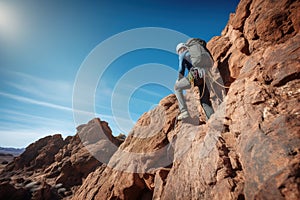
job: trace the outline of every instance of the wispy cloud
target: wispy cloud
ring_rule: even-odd
[[[75,110],[72,108],[65,106],[55,104],[43,101],[37,100],[31,98],[25,97],[19,95],[2,92],[0,90],[0,95],[11,99],[25,103],[27,103],[42,106],[55,109],[62,110],[62,111],[75,112],[89,114],[89,115],[92,114],[100,116],[100,115],[105,117],[108,118],[112,119],[115,118],[110,115],[101,114],[97,113],[92,113],[87,111],[81,110]],[[12,111],[11,111],[9,112],[14,112]],[[105,106],[104,108],[106,108]],[[101,109],[101,106],[100,107]]]
[[[30,104],[41,106],[53,109],[56,109],[61,111],[65,111],[70,113],[74,113],[78,115],[80,115],[81,121],[82,123],[86,123],[97,115],[98,114],[93,112],[82,110],[74,109],[70,107],[60,105],[43,101],[37,100],[32,98],[24,97],[19,95],[2,92],[0,90],[0,95],[17,101]]]
[[[94,113],[82,110],[75,110],[72,108],[55,104],[43,101],[37,100],[31,98],[25,97],[19,95],[2,92],[0,90],[0,95],[11,99],[25,103],[34,104],[32,105],[37,105],[54,109],[70,112],[74,112],[78,114],[85,115],[87,120],[86,121],[90,120],[94,117],[100,116],[98,117],[111,121],[115,120],[119,121],[120,120],[124,122],[124,121],[129,120],[126,122],[131,122],[132,124],[132,121],[128,119],[120,117],[121,116],[113,116],[104,114]],[[11,114],[22,115],[25,117],[34,117],[31,115],[18,113],[18,112],[10,110],[7,110],[5,111]],[[45,119],[47,118],[41,117],[36,117],[35,115],[35,118]]]
[[[113,132],[116,135],[122,132],[126,134],[131,130],[135,122],[129,116],[136,118],[139,115],[134,108],[129,115],[128,110],[120,109],[116,116],[112,116],[110,106],[113,89],[108,86],[104,88],[98,88],[97,92],[96,105],[97,111],[101,110],[101,113],[93,112],[83,110],[90,107],[89,103],[84,97],[84,95],[80,95],[80,99],[76,100],[82,108],[73,109],[71,105],[72,101],[72,86],[69,82],[56,80],[48,80],[23,73],[7,71],[3,82],[7,87],[2,87],[2,92],[0,89],[0,96],[22,103],[22,104],[13,103],[8,107],[0,107],[0,127],[1,140],[0,145],[10,144],[17,147],[23,146],[32,142],[43,136],[56,133],[61,133],[65,135],[75,134],[76,131],[75,126],[80,125],[74,123],[73,114],[79,114],[82,123],[86,123],[94,117],[98,117],[102,120],[107,121]],[[112,96],[118,100],[116,102],[123,102],[128,100],[127,91],[131,90],[133,86],[127,85],[125,90]],[[25,104],[29,104],[46,108],[56,111],[51,114],[38,112],[39,109],[29,110],[30,106],[22,106]],[[154,103],[150,100],[137,98],[133,96],[130,99],[145,107],[150,107]],[[151,95],[161,96],[157,93],[142,88],[138,88],[142,91]],[[22,138],[27,138],[22,143]],[[17,138],[16,142],[11,138]],[[10,102],[5,100],[3,102]]]
[[[62,110],[67,111],[72,111],[72,108],[55,104],[43,101],[36,100],[31,98],[24,97],[19,95],[12,94],[0,91],[0,95],[8,98],[16,100],[22,102],[26,103],[33,104],[46,107]]]
[[[3,109],[0,110],[1,114],[6,113],[5,118],[9,121],[4,121],[0,120],[0,135],[1,139],[0,142],[0,146],[25,147],[31,143],[41,138],[49,135],[58,134],[62,134],[63,138],[69,135],[74,135],[76,132],[75,125],[72,120],[62,119],[58,119],[48,118],[10,110]],[[112,130],[114,135],[121,133],[127,134],[131,130],[133,122],[129,119],[116,116],[97,114],[96,117],[98,117],[102,120],[107,121]],[[119,124],[115,123],[118,122]]]
[[[32,114],[25,113],[14,110],[4,109],[0,110],[1,115],[0,120],[0,138],[1,136],[0,146],[25,147],[31,143],[39,139],[48,135],[58,134],[62,134],[63,138],[69,135],[74,135],[76,132],[75,126],[73,120],[67,117],[62,117],[58,115],[54,117],[49,116],[49,117]]]
[[[58,119],[58,117],[55,118],[51,117],[47,117],[38,115],[30,114],[13,110],[4,109],[0,109],[1,116],[0,118],[1,120],[3,115],[5,115],[2,119],[8,120],[12,123],[16,124],[15,121],[19,124],[24,124],[25,126],[30,125],[32,128],[32,124],[35,124],[40,126],[49,127],[63,127],[71,131],[74,132],[75,129],[73,120],[71,120],[67,118],[62,118],[62,117]],[[4,128],[3,125],[2,128]]]
[[[64,81],[60,80],[49,80],[23,73],[17,72],[7,71],[9,72],[5,72],[11,77],[14,77],[4,81],[5,84],[18,90],[38,97],[54,101],[71,102],[72,94],[72,90],[73,86],[71,82]],[[16,80],[14,81],[11,80]]]

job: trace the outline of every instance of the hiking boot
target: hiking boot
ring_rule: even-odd
[[[184,111],[182,112],[178,115],[177,120],[179,120],[179,121],[190,117],[189,113],[187,112],[189,111]]]

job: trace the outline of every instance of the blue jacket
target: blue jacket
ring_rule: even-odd
[[[187,51],[185,51],[179,55],[179,65],[178,69],[179,75],[179,79],[185,76],[185,69],[187,68],[189,70],[194,66],[191,63],[190,55],[189,51],[185,50]]]

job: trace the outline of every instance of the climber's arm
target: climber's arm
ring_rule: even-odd
[[[186,62],[185,57],[188,53],[189,55],[189,52],[187,51],[184,52],[179,55],[179,65],[178,69],[179,75],[178,79],[182,79],[180,78],[184,77],[186,65],[187,60]]]

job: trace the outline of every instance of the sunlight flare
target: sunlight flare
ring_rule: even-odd
[[[16,9],[12,7],[4,2],[0,2],[0,37],[4,37],[4,39],[15,38],[19,32],[20,30],[19,18]]]

